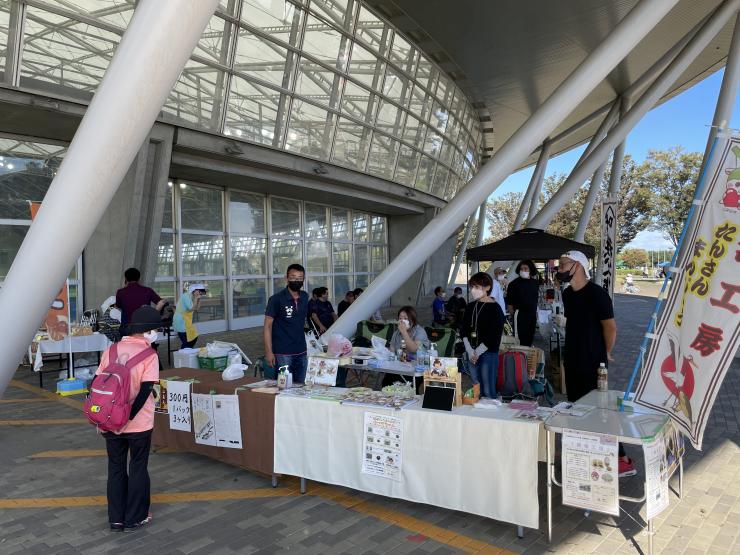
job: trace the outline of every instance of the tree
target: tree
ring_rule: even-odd
[[[623,250],[617,257],[622,260],[628,268],[632,269],[642,267],[648,263],[648,257],[647,252],[643,249],[628,248]]]
[[[648,157],[643,163],[644,168],[641,177],[645,186],[650,188],[652,192],[653,210],[653,220],[650,228],[661,231],[676,247],[693,199],[694,193],[703,156],[698,152],[684,152],[680,146],[664,151],[649,151]]]
[[[491,236],[489,242],[497,241],[511,234],[518,210],[524,198],[524,192],[509,192],[488,202],[486,212],[486,218]]]

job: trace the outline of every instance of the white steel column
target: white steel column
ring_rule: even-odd
[[[0,396],[5,389],[55,295],[98,224],[155,120],[161,108],[218,4],[218,0],[182,0],[178,2],[162,2],[158,0],[141,0],[79,127],[63,161],[12,265],[0,294],[0,327],[3,337],[3,355],[0,359]]]
[[[667,91],[691,63],[704,49],[740,7],[740,0],[726,0],[713,14],[662,74],[654,82],[594,151],[570,176],[560,189],[539,212],[528,226],[544,229],[560,208],[567,203],[590,173],[594,171],[625,138],[630,131]]]
[[[531,210],[531,206],[538,201],[532,200],[538,197],[544,177],[551,147],[550,141],[545,141],[542,145],[536,165],[516,216],[512,231],[516,231],[520,229],[526,216],[534,214]]]
[[[478,205],[482,203],[500,184],[555,128],[614,68],[655,26],[676,4],[679,0],[652,0],[640,2],[620,21],[606,38],[563,82],[542,105],[512,136],[483,168],[451,201],[438,216],[427,225],[370,285],[365,293],[356,300],[331,328],[331,332],[349,336],[353,333],[357,322],[376,310],[391,291],[395,291],[437,248],[439,237],[448,237]]]
[[[480,246],[482,245],[484,236],[486,219],[486,209],[487,203],[485,200],[479,207],[478,223],[476,239],[476,247]],[[473,265],[473,273],[476,273],[480,271],[480,265],[478,261],[475,261]]]
[[[539,200],[540,195],[546,172],[548,162],[552,145],[552,141],[546,141],[543,145],[543,150],[541,154],[545,160],[539,174],[535,189],[533,190],[527,215],[527,221],[535,215],[538,208]]]
[[[585,234],[601,185],[607,164],[605,160],[597,169],[592,177],[582,213],[577,226],[574,236],[575,241],[584,242]]]
[[[465,254],[472,230],[474,217],[473,213],[466,221],[463,237],[463,240],[458,251],[452,273],[448,281],[447,288],[453,285],[460,268],[462,260]]]

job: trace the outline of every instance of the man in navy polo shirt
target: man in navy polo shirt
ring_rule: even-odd
[[[299,264],[291,264],[288,268],[286,274],[287,287],[271,296],[267,304],[263,332],[266,362],[275,368],[287,365],[293,376],[293,381],[297,383],[304,383],[307,367],[307,353],[304,328],[308,312],[308,306],[309,298],[307,293],[301,290],[303,286],[305,275],[305,268]]]

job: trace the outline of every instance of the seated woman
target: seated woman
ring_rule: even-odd
[[[470,375],[474,383],[481,384],[481,397],[496,398],[496,384],[498,369],[498,353],[505,320],[504,314],[499,303],[490,297],[493,281],[490,275],[484,272],[480,272],[473,275],[469,281],[469,290],[474,301],[467,305],[460,332],[469,362]]]
[[[398,326],[391,338],[389,349],[395,354],[405,343],[405,349],[407,353],[415,355],[418,349],[423,346],[425,350],[430,348],[430,343],[428,337],[424,328],[418,324],[417,313],[414,307],[410,306],[405,306],[400,308],[398,315]],[[387,385],[391,385],[397,381],[403,381],[402,377],[396,374],[390,374],[386,373],[383,380],[383,386]]]

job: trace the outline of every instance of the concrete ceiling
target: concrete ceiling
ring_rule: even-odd
[[[485,131],[484,156],[493,155],[636,4],[636,0],[439,0],[368,0],[370,4],[410,37],[454,78],[475,103]],[[722,0],[682,0],[659,24],[563,122],[550,136],[555,136],[610,103],[688,32],[720,4]],[[734,19],[720,33],[679,79],[664,101],[681,92],[724,66],[734,25]],[[588,140],[600,122],[602,115],[553,146],[553,155],[568,150]],[[521,167],[532,164],[536,159],[533,154]]]

